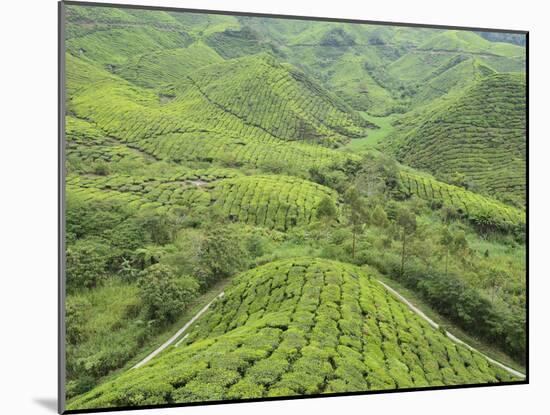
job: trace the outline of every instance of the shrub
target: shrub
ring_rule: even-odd
[[[109,165],[107,163],[101,162],[97,162],[93,167],[93,173],[100,176],[105,176],[109,175],[110,171]]]
[[[337,216],[337,211],[336,206],[332,198],[325,195],[317,205],[316,215],[318,219],[327,220],[333,219]]]
[[[106,266],[109,258],[110,250],[109,246],[101,240],[91,238],[76,241],[67,248],[66,257],[66,272],[67,288],[69,292],[73,292],[79,289],[96,287],[106,276]]]
[[[141,212],[138,218],[139,224],[144,230],[148,232],[152,241],[158,245],[163,245],[169,243],[172,239],[172,234],[173,230],[167,215],[161,215],[151,211],[144,211],[146,212]]]
[[[227,399],[245,399],[258,398],[262,397],[265,390],[263,386],[252,381],[243,379],[235,384],[228,390],[227,395]]]
[[[87,314],[91,306],[90,302],[85,298],[77,296],[67,296],[65,303],[65,314],[66,336],[66,341],[70,344],[80,343],[86,339],[86,334],[83,327],[87,318],[86,314]]]
[[[246,247],[250,255],[254,258],[261,257],[265,252],[266,241],[262,236],[256,233],[252,233],[246,240]]]
[[[208,230],[201,244],[196,272],[201,277],[200,284],[204,286],[208,286],[220,280],[236,273],[244,269],[248,264],[248,255],[242,239],[240,235],[236,235],[226,228],[217,228]]]
[[[154,319],[156,323],[161,324],[174,321],[177,316],[184,310],[191,300],[195,297],[198,290],[198,283],[192,278],[188,276],[176,276],[172,267],[160,264],[155,264],[144,270],[139,281],[140,293],[142,300],[147,309],[148,314],[150,318]]]

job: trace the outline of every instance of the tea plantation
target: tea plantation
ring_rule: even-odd
[[[491,359],[524,374],[527,354],[526,319],[526,149],[525,42],[467,31],[322,22],[95,6],[65,5],[66,116],[64,126],[66,217],[66,373],[65,394],[69,410],[370,391],[521,381]],[[131,369],[174,335],[212,300],[212,306],[164,350],[138,369]],[[435,329],[379,282],[392,286],[445,329]],[[473,347],[475,351],[445,336],[446,329]]]
[[[199,215],[210,207],[220,209],[226,217],[254,225],[284,230],[290,227],[312,222],[315,218],[317,206],[323,198],[337,199],[336,192],[315,183],[287,176],[250,176],[224,179],[238,174],[229,170],[212,170],[189,171],[177,176],[165,178],[142,177],[122,175],[111,175],[104,177],[71,176],[67,178],[67,187],[70,191],[71,196],[78,196],[83,202],[97,200],[107,201],[118,200],[125,202],[127,206],[139,210],[154,208],[159,212],[167,212],[177,208],[187,208],[191,214]]]
[[[418,168],[427,170],[447,180],[455,173],[462,174],[467,185],[476,190],[520,206],[524,206],[525,196],[526,156],[525,125],[525,76],[517,74],[497,74],[482,79],[467,89],[453,100],[432,107],[421,119],[414,118],[407,120],[392,142],[392,150],[398,159],[404,163]]]
[[[130,371],[73,401],[70,408],[102,408],[106,407],[204,401],[389,389],[444,385],[486,383],[513,380],[509,374],[490,364],[481,356],[455,344],[430,326],[384,289],[375,279],[376,272],[332,261],[306,258],[300,258],[275,262],[252,270],[237,277],[222,299],[217,300],[213,307],[182,343],[144,367]]]
[[[423,199],[436,202],[455,209],[475,224],[482,226],[484,221],[490,222],[493,226],[508,230],[525,227],[525,211],[505,204],[495,199],[472,192],[460,187],[444,183],[424,174],[420,174],[402,169],[399,174],[401,188],[404,193],[409,195],[413,194]]]

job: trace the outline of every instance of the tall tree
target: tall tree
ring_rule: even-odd
[[[345,207],[349,223],[352,229],[352,258],[355,258],[357,236],[363,229],[367,216],[367,212],[365,200],[363,199],[355,186],[350,186],[344,195]]]
[[[445,262],[444,260],[445,275],[449,274],[448,273],[448,261],[449,255],[451,251],[457,255],[462,254],[462,255],[466,252],[468,248],[468,243],[464,231],[452,232],[447,225],[442,230],[440,242],[444,250]]]
[[[378,204],[377,204],[374,209],[371,215],[371,222],[375,225],[380,227],[384,227],[387,226],[388,222],[388,217],[386,213],[382,207]]]
[[[405,261],[407,253],[406,248],[407,240],[407,236],[411,235],[415,232],[417,227],[416,216],[411,211],[406,208],[400,208],[397,213],[396,222],[400,229],[402,246],[401,255],[401,261],[400,276],[402,277],[404,274],[404,269]]]
[[[397,165],[394,160],[382,155],[366,154],[361,161],[361,168],[357,175],[356,182],[360,192],[370,198],[377,197],[385,198],[397,185],[398,175]]]
[[[448,262],[449,252],[451,248],[453,241],[453,236],[448,226],[445,226],[442,230],[441,239],[440,237],[440,242],[443,247],[444,251],[444,259],[445,257],[444,263],[445,275],[449,274],[448,273]]]

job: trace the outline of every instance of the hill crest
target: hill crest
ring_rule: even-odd
[[[415,314],[374,279],[372,271],[329,260],[309,258],[296,258],[273,262],[241,274],[181,343],[144,366],[125,373],[71,402],[69,407],[84,408],[188,402],[346,392],[428,386],[495,382],[511,379],[510,375],[488,362],[480,355],[454,343]]]

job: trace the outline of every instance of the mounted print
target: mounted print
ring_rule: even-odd
[[[69,413],[479,386],[527,383],[527,76],[528,32],[347,20],[73,2],[60,2],[60,412]]]

